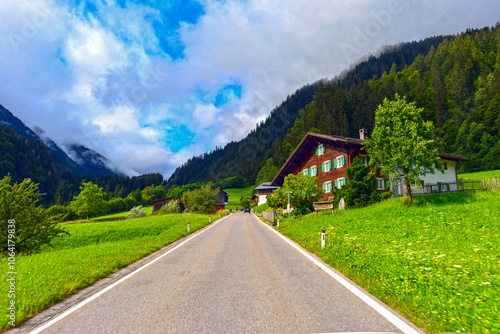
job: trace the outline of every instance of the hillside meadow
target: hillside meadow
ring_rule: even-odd
[[[242,207],[240,200],[241,196],[246,196],[244,197],[250,198],[253,194],[253,192],[254,186],[248,186],[250,187],[242,188],[235,188],[225,189],[223,190],[229,194],[228,201],[228,205],[226,205],[226,209],[228,210],[230,209],[235,210],[236,208],[241,209]]]
[[[440,194],[415,196],[413,207],[403,206],[399,197],[366,208],[321,213],[317,216],[313,214],[294,219],[289,223],[284,219],[279,225],[278,230],[321,258],[327,263],[337,269],[428,332],[500,333],[500,191],[472,192]],[[326,247],[321,249],[320,238],[322,229],[326,231]]]
[[[69,232],[71,236],[64,236],[54,239],[51,247],[47,247],[40,253],[26,255],[21,253],[16,256],[16,324],[20,323],[48,307],[68,297],[68,296],[127,265],[132,263],[188,234],[186,224],[190,223],[191,233],[209,224],[208,215],[184,213],[179,214],[149,217],[129,220],[108,222],[99,222],[87,221],[79,223],[75,222],[63,225],[65,230]],[[6,310],[9,300],[7,291],[0,297],[0,309]],[[0,331],[9,328],[7,316],[1,316],[0,321]],[[2,270],[0,274],[0,280],[5,283],[8,277],[7,270]],[[0,260],[1,268],[7,268],[7,259],[4,255]],[[7,288],[7,284],[2,284],[2,291]],[[215,214],[212,218],[216,219]]]

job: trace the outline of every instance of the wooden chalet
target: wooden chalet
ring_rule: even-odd
[[[264,182],[255,188],[258,192],[258,202],[257,200],[258,206],[267,202],[267,195],[272,194],[273,194],[276,189],[281,187],[282,183],[278,186],[273,186],[272,187],[271,182]]]
[[[216,197],[218,203],[216,205],[216,211],[225,210],[225,205],[229,204],[228,203],[228,199],[229,195],[226,191],[220,190]]]
[[[251,198],[249,199],[254,203],[258,203],[259,197],[259,195],[257,194],[253,194]]]
[[[365,140],[366,130],[361,128],[359,139],[338,136],[308,133],[306,135],[282,167],[274,179],[270,182],[269,186],[277,188],[283,185],[284,179],[287,175],[292,174],[297,175],[301,173],[312,176],[318,177],[318,186],[324,190],[323,200],[332,200],[334,188],[340,188],[347,183],[346,169],[350,167],[355,157],[358,155],[366,166],[369,158],[362,144]],[[453,154],[439,153],[445,168],[445,174],[438,171],[434,174],[428,174],[422,177],[423,183],[452,182],[457,182],[456,165],[457,161],[472,161],[472,160]],[[388,185],[387,180],[380,176],[377,170],[377,190],[384,191]],[[403,187],[399,181],[398,189],[394,188],[395,195],[402,194]]]
[[[159,210],[169,202],[173,200],[179,200],[180,212],[182,212],[185,210],[185,206],[184,205],[180,200],[180,198],[170,197],[165,198],[156,200],[153,200],[153,213],[158,210]]]

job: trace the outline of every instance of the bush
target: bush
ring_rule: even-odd
[[[173,200],[165,204],[161,209],[154,212],[154,215],[162,215],[179,213],[180,212],[180,208],[179,201],[177,200]]]
[[[50,244],[52,239],[61,234],[69,234],[57,225],[61,221],[62,216],[51,216],[47,210],[42,207],[36,205],[42,195],[38,191],[38,184],[33,183],[30,179],[26,179],[19,184],[10,185],[11,178],[8,176],[0,180],[0,227],[2,231],[0,235],[0,243],[4,250],[9,250],[8,238],[9,222],[15,221],[15,231],[12,235],[16,236],[13,240],[15,243],[15,252],[33,252],[38,251],[44,244]]]
[[[130,211],[127,217],[127,219],[133,219],[137,218],[146,217],[146,214],[142,205],[138,205],[140,206],[133,207]]]
[[[215,205],[217,205],[217,201],[216,197],[219,191],[219,188],[213,189],[211,184],[207,184],[196,190],[184,193],[182,197],[182,201],[186,207],[187,211],[191,212],[214,213],[216,209],[215,210]]]
[[[61,217],[61,220],[64,221],[76,220],[78,217],[75,212],[71,210],[69,206],[55,205],[53,205],[47,209],[47,212],[48,216],[53,217]]]

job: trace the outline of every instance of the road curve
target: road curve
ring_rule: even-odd
[[[238,212],[224,219],[161,259],[47,328],[41,333],[135,333],[314,333],[363,332],[401,332],[400,330],[322,270],[294,249],[252,215]]]

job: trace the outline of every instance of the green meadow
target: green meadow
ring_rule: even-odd
[[[497,178],[495,179],[500,179],[500,170],[494,170],[490,171],[486,171],[470,173],[460,174],[459,174],[457,179],[466,181],[467,180],[475,180],[492,179]]]
[[[40,253],[26,255],[18,254],[15,259],[16,273],[16,323],[18,324],[48,307],[68,297],[68,296],[127,265],[132,263],[188,234],[186,223],[190,223],[191,233],[209,224],[208,215],[192,214],[185,213],[172,215],[157,216],[128,220],[108,222],[88,222],[65,224],[64,229],[69,232],[70,236],[59,237],[53,240],[52,247],[47,247]],[[0,280],[5,283],[8,277],[7,260],[5,254],[0,260],[1,267]],[[9,300],[7,290],[7,284],[2,284],[2,295],[0,299],[0,309],[6,310]],[[4,330],[10,327],[6,316],[2,316],[0,322],[0,330]]]
[[[310,251],[315,253],[331,266],[336,268],[383,301],[404,315],[417,325],[429,332],[500,333],[500,191],[479,191],[473,192],[439,194],[415,196],[413,207],[403,206],[400,198],[391,199],[366,208],[321,213],[317,216],[313,214],[293,219],[289,224],[285,219],[277,229]],[[322,249],[320,242],[321,230],[326,230],[326,247]]]
[[[235,210],[237,206],[239,210],[243,206],[241,205],[240,200],[241,196],[244,196],[250,198],[253,194],[254,185],[249,187],[243,188],[236,188],[224,189],[229,195],[228,201],[228,205],[226,205],[226,209],[228,210],[230,209]]]

